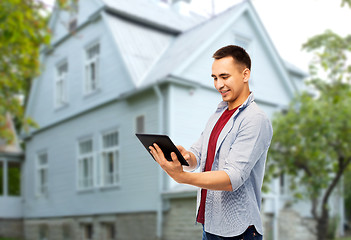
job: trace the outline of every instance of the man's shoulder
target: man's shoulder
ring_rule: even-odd
[[[243,117],[248,118],[258,118],[264,120],[269,120],[269,119],[265,112],[253,101],[253,102],[244,109],[243,113]]]

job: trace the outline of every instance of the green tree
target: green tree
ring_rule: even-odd
[[[0,138],[11,140],[12,136],[6,127],[6,113],[8,112],[15,118],[19,125],[26,129],[30,126],[35,126],[34,121],[24,116],[24,111],[32,81],[39,73],[39,52],[41,44],[48,44],[50,39],[50,32],[47,26],[47,14],[45,14],[45,7],[41,1],[25,0],[7,0],[5,1],[0,1]]]
[[[273,119],[274,134],[269,153],[269,164],[267,173],[278,177],[282,172],[291,176],[290,186],[296,196],[309,199],[312,204],[311,212],[317,223],[316,233],[319,240],[326,239],[329,221],[329,213],[328,200],[351,162],[351,86],[351,69],[347,57],[351,50],[351,36],[341,37],[331,31],[327,31],[310,39],[303,46],[307,51],[314,52],[314,57],[310,66],[310,79],[308,83],[313,90],[309,92],[304,92],[295,98],[284,112],[276,114]]]
[[[350,8],[351,6],[351,0],[342,0],[342,5],[343,7],[346,3]]]

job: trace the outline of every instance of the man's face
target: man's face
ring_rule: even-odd
[[[248,81],[250,74],[250,70],[246,68],[244,69],[234,61],[231,56],[219,59],[215,59],[212,66],[212,76],[214,80],[214,84],[215,88],[219,91],[222,97],[223,101],[229,102],[227,103],[230,110],[241,104],[245,101],[249,92],[248,85]]]

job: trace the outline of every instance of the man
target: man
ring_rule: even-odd
[[[243,48],[233,45],[229,45],[216,51],[213,56],[212,75],[215,87],[221,95],[223,100],[218,106],[217,110],[210,118],[199,140],[187,151],[181,146],[177,147],[190,165],[187,170],[193,170],[200,167],[201,172],[185,172],[175,154],[171,154],[173,161],[167,161],[159,147],[155,144],[149,149],[152,155],[169,176],[179,183],[194,185],[202,189],[198,192],[197,209],[197,222],[204,224],[203,239],[207,240],[216,239],[262,239],[263,230],[260,216],[261,192],[266,158],[272,135],[272,129],[270,121],[255,103],[253,95],[250,91],[248,82],[250,77],[251,59]]]

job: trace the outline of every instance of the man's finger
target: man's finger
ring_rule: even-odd
[[[154,148],[151,146],[149,146],[150,152],[157,163],[158,161],[158,156],[156,151],[155,148]]]
[[[171,153],[171,157],[173,161],[173,163],[181,164],[180,163],[177,156],[174,152]]]
[[[187,161],[191,159],[191,154],[192,153],[188,152],[188,157]]]
[[[178,160],[178,159],[175,153],[173,151],[171,154],[171,157],[173,161]]]

